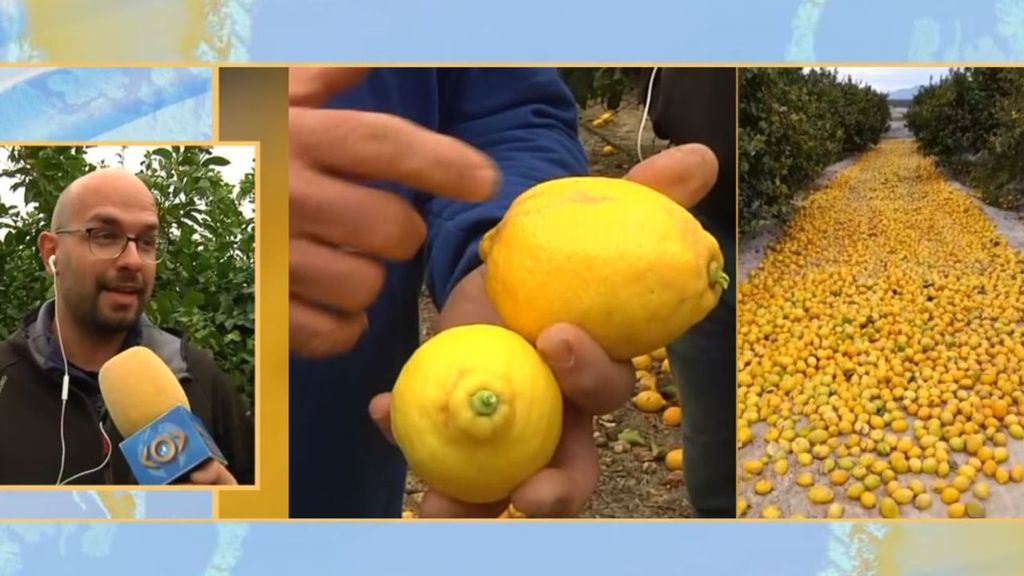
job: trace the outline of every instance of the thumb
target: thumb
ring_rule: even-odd
[[[664,150],[633,167],[624,178],[647,186],[662,193],[686,208],[696,205],[711,189],[717,180],[719,167],[717,158],[711,149],[701,144],[686,144]]]
[[[333,96],[361,82],[370,72],[371,68],[314,68],[298,67],[289,69],[289,105],[314,108],[322,105]]]
[[[224,483],[233,483],[230,475],[227,471],[225,467],[215,460],[209,460],[201,466],[190,473],[189,479],[192,483],[200,485],[216,485]]]
[[[382,393],[373,397],[369,405],[369,414],[371,419],[388,441],[394,444],[394,440],[392,434],[390,421],[391,393]]]
[[[602,347],[583,330],[571,324],[560,323],[550,326],[539,334],[537,341],[537,349],[549,365],[565,396],[588,415],[610,414],[628,401],[633,389],[634,375],[631,363],[614,361],[605,352]]]

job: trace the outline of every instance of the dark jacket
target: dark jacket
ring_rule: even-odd
[[[719,164],[718,178],[712,190],[691,210],[716,236],[734,236],[736,227],[736,144],[737,68],[659,68],[656,73],[649,114],[654,132],[659,138],[668,140],[674,145],[697,143],[707,146],[714,152]]]
[[[53,303],[52,299],[26,316],[23,326],[0,346],[0,484],[56,485],[61,463],[61,384],[64,371],[61,355],[51,334]],[[157,328],[144,315],[126,340],[124,348],[138,344],[153,350],[174,372],[188,397],[192,412],[199,417],[228,461],[227,467],[240,484],[254,484],[254,429],[233,383],[216,365],[211,355],[188,343],[183,336]],[[67,479],[102,464],[107,450],[100,428],[101,421],[114,448],[110,460],[104,469],[80,477],[69,484],[118,485],[137,484],[118,446],[123,439],[109,418],[100,395],[97,374],[86,372],[72,365],[70,369],[70,387],[64,417],[64,436],[66,455],[63,479]]]

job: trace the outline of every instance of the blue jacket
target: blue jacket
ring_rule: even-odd
[[[484,204],[471,204],[434,198],[393,185],[388,189],[412,201],[428,224],[428,238],[416,260],[388,265],[386,282],[376,303],[369,310],[370,328],[349,354],[321,360],[290,359],[290,516],[297,518],[387,518],[401,515],[406,469],[400,452],[383,438],[368,416],[368,405],[373,395],[390,390],[402,367],[419,344],[418,299],[423,282],[439,310],[456,282],[481,263],[477,251],[480,237],[500,220],[511,200],[537,182],[561,176],[587,174],[588,164],[577,134],[577,114],[574,100],[553,69],[376,69],[362,86],[330,101],[328,107],[384,112],[404,117],[436,131],[457,137],[490,155],[502,170],[502,187],[497,196]]]

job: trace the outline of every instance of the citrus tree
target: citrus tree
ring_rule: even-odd
[[[639,95],[642,90],[647,90],[644,84],[649,78],[651,68],[588,67],[590,68],[559,68],[559,75],[572,93],[579,107],[586,108],[592,104],[599,103],[609,110],[616,110],[620,107],[624,97],[631,94]]]
[[[923,88],[912,101],[907,113],[907,123],[924,152],[935,157],[938,163],[979,189],[986,202],[1006,208],[1018,207],[1024,203],[1024,69],[1004,68],[956,68],[940,81]]]
[[[251,168],[237,185],[227,182],[218,168],[230,163],[207,147],[167,147],[146,151],[138,176],[150,187],[159,205],[161,225],[169,240],[167,254],[158,267],[156,283],[147,314],[158,325],[184,330],[192,342],[212,352],[220,367],[236,382],[251,407],[253,398],[255,310],[254,293],[254,220],[243,207],[254,205],[255,180]],[[4,204],[0,197],[0,277],[4,278],[4,297],[0,312],[0,338],[16,330],[25,314],[52,294],[51,283],[42,266],[36,245],[38,234],[49,226],[50,218],[60,192],[75,179],[103,165],[89,162],[87,147],[32,147],[10,147],[7,164],[0,172],[0,178],[11,178],[11,191],[23,193],[23,205]]]
[[[826,166],[850,154],[858,153],[878,143],[887,129],[890,116],[886,95],[850,79],[841,79],[834,70],[786,68],[770,69],[742,68],[740,72],[739,136],[740,188],[740,225],[743,232],[757,228],[760,223],[786,214],[796,194],[814,180]]]

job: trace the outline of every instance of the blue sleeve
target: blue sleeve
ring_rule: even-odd
[[[428,229],[426,245],[426,283],[435,305],[440,309],[455,285],[468,273],[482,264],[477,251],[482,236],[499,222],[510,204],[519,194],[539,182],[565,176],[588,174],[588,162],[577,132],[577,109],[574,99],[554,69],[526,69],[492,68],[488,69],[444,69],[440,71],[441,131],[464,141],[488,154],[498,165],[502,179],[499,192],[487,202],[476,204],[433,198],[426,201],[424,213]]]

